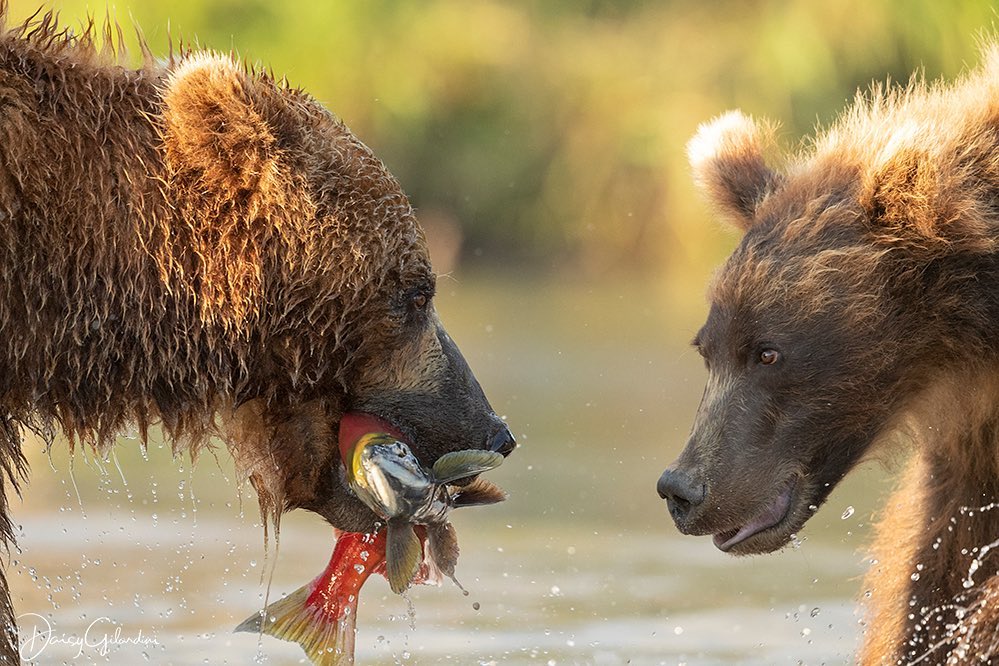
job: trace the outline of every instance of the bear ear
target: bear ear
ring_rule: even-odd
[[[200,53],[184,59],[164,82],[161,136],[172,200],[193,233],[191,240],[198,278],[200,304],[204,318],[237,323],[256,310],[262,299],[262,265],[269,229],[278,228],[286,210],[300,210],[280,166],[280,150],[262,110],[267,108],[266,88],[246,74],[231,58],[211,53]]]
[[[730,111],[700,126],[697,132],[687,145],[687,152],[696,184],[713,205],[745,232],[752,225],[758,204],[779,184],[780,176],[769,168],[764,159],[764,150],[773,144],[774,127],[767,125],[762,126],[739,111]]]
[[[273,173],[276,141],[267,123],[255,107],[251,84],[245,72],[229,57],[209,52],[194,54],[182,62],[166,81],[163,93],[163,139],[168,162],[175,173],[191,174],[207,187],[216,189],[221,196],[230,196],[240,191],[260,189],[263,180]]]
[[[959,168],[946,168],[939,163],[941,156],[931,154],[924,148],[910,148],[895,149],[862,177],[859,199],[871,225],[881,241],[893,245],[904,244],[938,251],[943,248],[953,251],[992,252],[995,244],[990,229],[991,212],[965,183]]]

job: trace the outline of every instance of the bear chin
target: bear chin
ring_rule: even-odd
[[[793,476],[780,484],[774,498],[761,510],[756,511],[751,517],[727,529],[715,532],[712,539],[715,546],[721,551],[734,555],[764,554],[779,550],[789,544],[807,520],[811,513],[800,510],[804,502],[803,497],[809,496],[806,485],[799,477]]]

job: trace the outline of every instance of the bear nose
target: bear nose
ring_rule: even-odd
[[[687,519],[690,512],[703,502],[706,492],[705,485],[679,469],[667,469],[661,476],[657,484],[657,489],[660,496],[667,501],[668,508],[675,522],[682,523]]]
[[[489,450],[500,453],[504,456],[508,456],[512,453],[516,446],[516,440],[508,428],[504,426],[490,438],[488,442],[488,446]]]

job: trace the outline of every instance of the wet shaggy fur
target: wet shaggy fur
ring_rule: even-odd
[[[275,525],[283,510],[311,509],[342,529],[367,529],[376,517],[345,490],[336,443],[338,420],[347,408],[373,412],[393,421],[425,464],[449,449],[491,446],[508,454],[514,441],[492,410],[433,309],[434,279],[422,231],[396,179],[346,127],[308,95],[218,54],[181,52],[157,62],[145,49],[146,65],[136,71],[122,66],[112,48],[96,48],[93,28],[75,37],[46,15],[0,33],[0,467],[5,492],[15,491],[27,473],[20,440],[27,428],[51,440],[54,431],[104,454],[123,430],[136,424],[144,440],[152,424],[160,426],[176,451],[195,454],[215,436],[224,441],[257,491],[264,516]],[[5,580],[0,580],[0,658],[16,662],[14,622]],[[13,537],[5,494],[0,491],[0,538],[9,545]],[[115,43],[110,29],[103,42]]]
[[[749,523],[761,529],[729,548],[737,554],[767,552],[784,546],[853,465],[892,442],[910,442],[913,458],[881,520],[866,586],[867,633],[859,660],[865,664],[990,663],[999,657],[999,244],[999,45],[985,46],[982,66],[950,84],[914,81],[902,89],[877,89],[859,97],[840,119],[797,153],[781,157],[775,148],[774,129],[733,111],[705,126],[689,145],[696,181],[721,213],[745,233],[740,244],[719,272],[710,290],[711,312],[695,343],[708,363],[709,381],[688,446],[660,485],[681,530],[694,534],[721,534],[718,544]],[[788,509],[771,524],[769,511],[784,507]]]

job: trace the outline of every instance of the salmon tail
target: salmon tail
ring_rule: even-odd
[[[356,632],[357,597],[343,599],[343,605],[338,612],[331,614],[326,610],[307,605],[314,584],[310,583],[246,619],[235,628],[235,632],[250,632],[266,634],[280,639],[299,643],[313,664],[320,666],[352,666],[354,662],[354,647]]]
[[[401,594],[408,588],[417,574],[423,558],[423,549],[421,540],[416,533],[412,524],[407,522],[393,520],[388,522],[387,529],[386,552],[386,577],[394,593]]]
[[[372,573],[380,573],[384,570],[385,540],[384,534],[337,533],[337,540],[329,563],[323,573],[311,582],[242,622],[235,631],[263,633],[284,640],[299,643],[313,663],[322,666],[353,666],[359,590]]]

